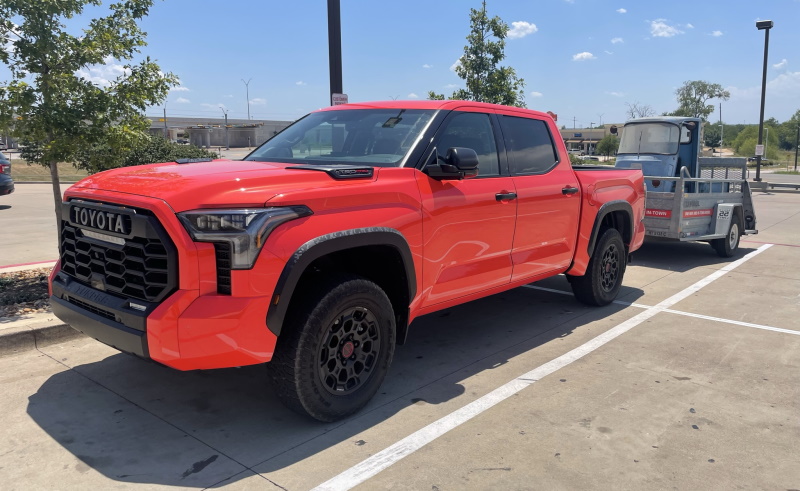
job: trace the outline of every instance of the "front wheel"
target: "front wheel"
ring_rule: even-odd
[[[382,384],[393,357],[395,342],[395,323],[392,305],[384,291],[374,283],[365,279],[352,277],[336,280],[308,295],[306,301],[293,307],[289,317],[285,339],[280,339],[275,355],[269,365],[270,378],[279,398],[292,410],[324,422],[332,422],[353,414],[366,405]]]
[[[732,257],[738,248],[740,240],[741,232],[740,232],[738,215],[734,215],[726,238],[714,239],[710,243],[720,257]]]
[[[600,236],[587,268],[586,273],[582,276],[576,276],[568,277],[575,297],[580,301],[589,305],[602,306],[611,303],[616,297],[621,286],[627,262],[627,257],[624,244],[620,233],[615,229],[606,229]]]

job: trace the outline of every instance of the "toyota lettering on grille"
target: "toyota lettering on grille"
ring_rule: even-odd
[[[73,205],[70,211],[70,221],[76,225],[106,232],[111,232],[125,235],[129,235],[131,230],[131,219],[128,215],[74,205]]]

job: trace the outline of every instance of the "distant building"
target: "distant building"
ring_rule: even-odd
[[[188,139],[190,143],[199,147],[256,147],[281,131],[294,121],[228,119],[227,129],[223,118],[195,118],[171,117],[167,116],[165,123],[164,118],[148,117],[151,121],[150,134],[163,136],[172,141],[177,141],[180,134],[188,134]]]
[[[569,152],[572,153],[587,155],[592,155],[596,154],[596,149],[597,143],[610,133],[609,129],[614,124],[605,124],[604,126],[587,129],[560,129],[561,136],[565,143]],[[621,128],[622,124],[615,125]]]

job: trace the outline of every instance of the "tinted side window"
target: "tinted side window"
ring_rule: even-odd
[[[495,176],[499,175],[499,161],[495,139],[489,114],[479,113],[465,113],[457,114],[447,122],[447,126],[442,131],[436,144],[438,154],[444,159],[448,149],[454,147],[463,147],[473,149],[479,158],[478,177]]]
[[[553,144],[550,133],[544,121],[503,115],[500,119],[509,158],[509,163],[512,174],[535,174],[547,172],[555,166],[558,160],[556,150]]]

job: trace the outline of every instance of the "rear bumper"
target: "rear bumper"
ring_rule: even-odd
[[[10,181],[6,182],[0,182],[0,196],[9,194],[13,193],[15,189],[14,183],[13,181]]]

